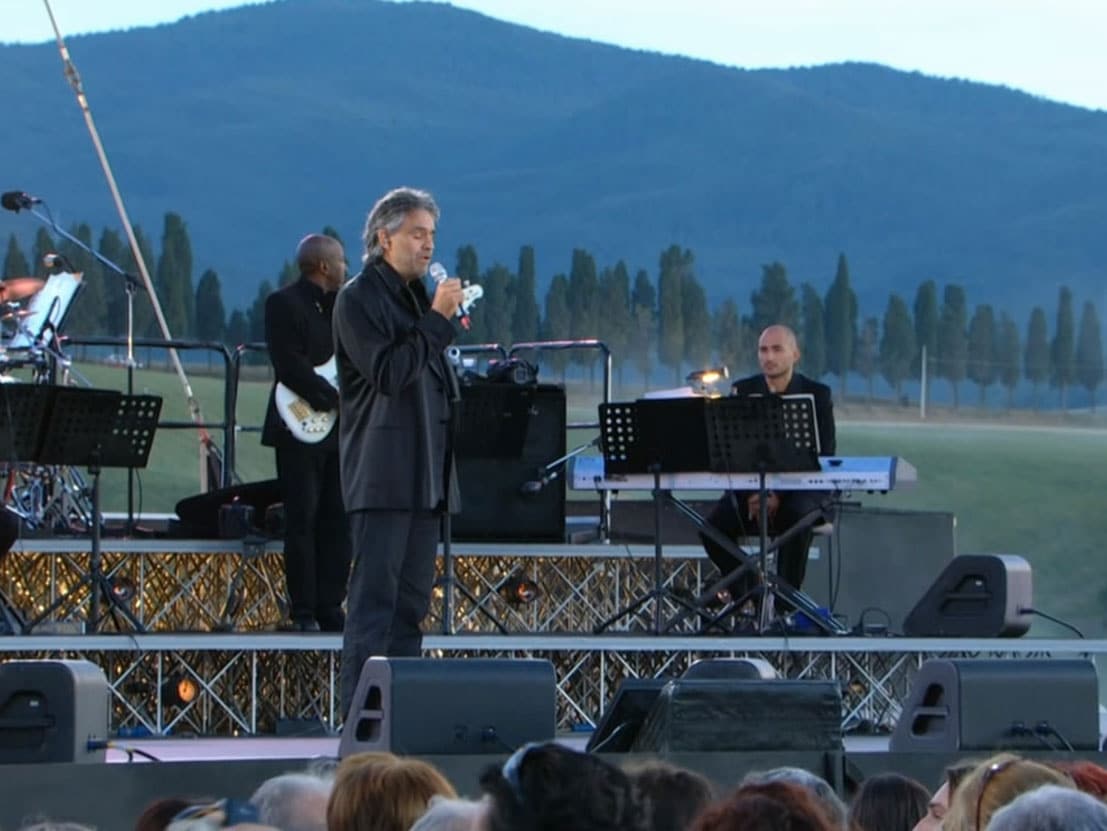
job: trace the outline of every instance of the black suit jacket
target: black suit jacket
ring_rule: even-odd
[[[333,353],[332,314],[335,297],[305,277],[270,294],[265,302],[265,336],[276,382],[282,383],[319,411],[333,410],[338,404],[338,392],[324,379],[313,371],[315,366],[325,363]],[[262,445],[275,447],[299,443],[285,425],[275,406],[275,384],[270,393],[262,435]],[[302,446],[333,453],[338,447],[338,429],[334,429],[322,442]]]
[[[383,261],[370,263],[338,293],[334,317],[335,350],[340,380],[340,454],[344,500],[347,510],[433,510],[447,505],[452,512],[459,509],[459,496],[453,469],[450,431],[455,382],[442,354],[456,334],[452,323],[429,307],[430,303],[422,283],[417,281],[406,287],[401,277]]]
[[[819,436],[820,456],[832,456],[836,454],[836,434],[831,391],[828,386],[798,373],[794,373],[783,395],[810,394],[814,396],[816,420]],[[732,395],[771,394],[763,374],[757,374],[734,382],[731,389]]]

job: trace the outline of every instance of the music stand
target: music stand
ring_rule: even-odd
[[[10,467],[21,463],[35,461],[39,451],[42,426],[46,420],[53,394],[53,388],[37,384],[16,383],[12,384],[0,384],[0,457]],[[23,634],[26,630],[26,624],[21,615],[7,596],[0,591],[0,614],[7,629],[11,634]]]
[[[739,566],[716,581],[697,599],[696,608],[701,610],[723,590],[730,588],[743,573],[753,571],[759,580],[751,590],[731,600],[723,610],[715,614],[711,623],[717,622],[750,599],[756,601],[758,610],[757,632],[763,634],[770,628],[774,598],[779,598],[807,615],[815,625],[832,634],[842,634],[846,631],[836,622],[826,621],[811,598],[785,583],[767,568],[768,555],[816,523],[824,512],[824,505],[810,512],[770,543],[768,539],[768,500],[767,475],[771,473],[809,472],[821,470],[818,455],[820,447],[813,396],[752,395],[713,399],[706,410],[709,463],[713,472],[757,473],[759,502],[758,521],[759,546],[756,558],[750,556],[709,526],[703,529],[739,561]],[[666,623],[667,630],[686,616],[679,615]]]
[[[652,632],[658,636],[662,630],[662,602],[668,600],[690,611],[699,611],[697,607],[665,586],[662,571],[662,501],[675,501],[671,494],[660,487],[660,473],[705,469],[707,457],[703,414],[706,399],[661,399],[599,405],[602,449],[605,471],[622,474],[647,473],[653,476],[654,538],[653,588],[593,628],[598,635],[619,620],[635,613],[650,601],[654,602]]]
[[[148,462],[162,402],[161,397],[146,395],[124,395],[116,391],[66,387],[50,387],[54,394],[49,415],[41,435],[42,444],[36,461],[44,464],[86,466],[92,477],[91,496],[93,509],[89,571],[81,580],[27,625],[30,631],[64,605],[81,586],[88,586],[90,596],[87,629],[98,632],[100,621],[100,599],[105,599],[118,630],[120,615],[127,619],[137,633],[146,629],[133,613],[122,604],[112,590],[110,579],[103,573],[101,557],[100,475],[103,467],[126,468],[144,468]]]

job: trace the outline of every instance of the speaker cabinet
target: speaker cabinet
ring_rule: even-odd
[[[456,446],[459,485],[461,489],[461,513],[452,518],[452,538],[461,541],[563,541],[565,536],[565,477],[559,469],[557,477],[544,479],[545,466],[562,458],[566,451],[566,398],[563,386],[544,384],[476,383],[462,387],[461,417]]]
[[[1023,557],[1011,555],[964,555],[954,557],[904,620],[904,634],[910,637],[1020,637],[1030,629],[1031,615],[1022,611],[1033,606],[1031,566]]]
[[[891,633],[903,632],[903,620],[935,577],[956,554],[956,522],[953,513],[849,506],[841,506],[835,511],[834,530],[830,536],[815,536],[811,549],[803,589],[820,607],[829,608],[833,596],[834,610],[852,628],[863,621],[886,623]]]
[[[665,753],[670,752],[765,751],[796,750],[829,751],[842,750],[842,696],[837,682],[785,680],[680,680],[671,681],[663,688],[641,728],[633,745],[633,752]]]
[[[363,751],[384,751],[402,755],[415,755],[504,753],[527,742],[551,740],[555,737],[555,673],[550,661],[533,659],[441,659],[371,657],[365,662],[354,695],[352,711],[343,727],[339,750],[340,757]]]
[[[601,752],[624,753],[630,750],[638,733],[666,684],[671,680],[667,678],[626,678],[621,681],[612,701],[606,710],[586,746],[586,752]]]
[[[0,663],[0,764],[57,763],[92,763],[105,761],[105,748],[89,750],[89,739],[107,741],[109,722],[109,685],[100,668],[85,660],[16,660]]]
[[[1098,678],[1092,661],[1063,659],[951,659],[925,661],[916,675],[890,742],[892,752],[926,752],[995,751],[1007,749],[1046,750],[1098,750]]]

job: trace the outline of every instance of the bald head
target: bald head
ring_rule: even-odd
[[[795,365],[801,357],[795,333],[791,328],[780,324],[767,327],[760,335],[758,343],[758,358],[760,367],[771,391],[781,393],[786,389],[791,380]]]
[[[332,237],[319,234],[312,234],[303,238],[298,245],[296,254],[297,264],[301,274],[319,285],[326,291],[336,291],[341,287],[346,275],[345,253],[342,244]]]

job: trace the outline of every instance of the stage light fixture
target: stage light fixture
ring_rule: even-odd
[[[195,680],[179,673],[171,673],[161,688],[162,706],[171,706],[182,707],[191,704],[199,694],[199,687]]]
[[[713,392],[714,385],[731,377],[731,373],[725,365],[712,367],[708,370],[697,370],[688,374],[684,377],[685,383],[689,384],[695,392],[701,395],[707,395]]]
[[[499,590],[502,597],[510,604],[516,606],[529,604],[537,600],[541,593],[539,585],[533,580],[521,575],[516,575],[507,579],[501,586]]]
[[[124,604],[130,603],[137,594],[137,587],[133,580],[124,575],[115,575],[110,578],[110,589],[112,597],[117,601]]]

